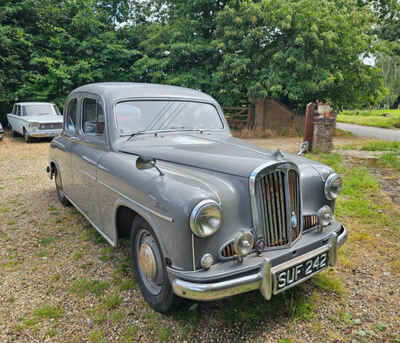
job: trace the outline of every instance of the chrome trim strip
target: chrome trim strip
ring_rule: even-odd
[[[99,180],[96,181],[112,191],[119,195],[125,199],[131,202],[145,210],[162,219],[167,221],[171,223],[174,222],[174,219],[172,218],[159,213],[147,207],[128,197],[112,187],[105,183]]]
[[[114,247],[116,246],[115,242],[110,239],[103,231],[98,228],[96,224],[94,224],[92,220],[78,207],[68,196],[64,194],[67,199],[89,222],[101,235],[104,239]]]
[[[88,177],[94,181],[96,181],[96,176],[94,176],[86,171],[85,170],[81,170],[80,173]]]
[[[196,271],[195,262],[195,253],[194,238],[194,234],[192,233],[192,259],[193,267],[193,271]]]

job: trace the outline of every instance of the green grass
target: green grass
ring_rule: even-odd
[[[337,117],[338,122],[358,124],[359,125],[372,126],[384,128],[400,128],[400,110],[354,110],[350,111],[346,110],[339,113]],[[386,117],[382,116],[383,113],[387,113],[391,115],[390,117]]]
[[[381,156],[378,161],[379,164],[386,167],[390,167],[398,171],[400,171],[400,153],[386,153]]]
[[[97,295],[99,295],[103,294],[105,290],[109,288],[110,285],[106,282],[95,280],[80,279],[73,282],[70,288],[71,292],[80,296],[84,296],[90,293]]]
[[[312,278],[312,282],[319,288],[325,291],[329,292],[333,292],[339,295],[343,294],[344,292],[344,288],[341,281],[340,280],[335,278],[334,276],[329,274],[329,272],[324,272],[316,275]]]
[[[164,342],[168,341],[170,336],[172,332],[172,329],[164,325],[160,325],[155,331],[155,333],[160,342]]]
[[[117,308],[121,304],[123,300],[122,299],[118,294],[115,293],[111,295],[105,297],[105,304],[108,310],[109,309],[113,309]]]
[[[88,341],[92,343],[100,343],[104,342],[105,339],[103,330],[99,329],[98,329],[91,331],[88,336]]]
[[[64,310],[60,307],[47,304],[45,304],[37,308],[33,313],[33,314],[36,318],[45,319],[55,319],[60,318],[64,315]]]
[[[305,157],[318,161],[329,166],[333,168],[335,172],[340,173],[344,173],[345,171],[345,167],[342,161],[340,154],[336,153],[314,153],[310,154],[306,154]]]
[[[365,151],[400,151],[400,142],[396,141],[392,142],[388,141],[372,141],[374,142],[369,142],[362,146],[360,150]]]

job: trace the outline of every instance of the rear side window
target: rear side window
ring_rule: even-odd
[[[102,107],[95,99],[89,98],[85,98],[83,101],[82,124],[82,129],[85,134],[101,136],[104,134],[105,124],[104,112]]]
[[[20,116],[21,115],[20,110],[20,106],[18,105],[16,106],[16,110],[15,114],[18,116]]]
[[[72,99],[69,103],[68,105],[66,123],[66,130],[71,133],[75,133],[76,128],[77,112],[77,99]]]

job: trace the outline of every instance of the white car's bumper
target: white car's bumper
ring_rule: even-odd
[[[62,129],[55,129],[53,130],[34,130],[36,131],[31,130],[27,132],[28,134],[28,136],[37,138],[50,137],[54,137],[60,135],[62,131]]]

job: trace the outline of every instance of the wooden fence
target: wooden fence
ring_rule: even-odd
[[[255,119],[255,114],[254,105],[251,104],[245,107],[225,107],[223,108],[225,116],[231,129],[235,130],[250,129],[254,129]]]

